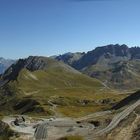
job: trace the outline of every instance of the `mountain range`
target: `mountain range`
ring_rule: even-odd
[[[103,83],[109,87],[113,88],[122,89],[126,89],[139,88],[140,84],[140,76],[139,78],[140,72],[140,48],[138,47],[132,47],[130,48],[126,45],[121,45],[117,44],[115,45],[109,45],[95,48],[95,49],[86,53],[70,53],[62,55],[55,57],[56,60],[62,61],[76,69],[81,72],[91,77],[96,78],[103,82]]]
[[[89,106],[98,106],[99,111],[104,104],[104,108],[108,107],[112,107],[112,105],[124,98],[127,95],[122,95],[114,94],[114,91],[127,90],[138,90],[140,83],[140,47],[134,47],[130,48],[125,45],[109,45],[95,48],[95,49],[86,53],[68,53],[58,56],[49,57],[35,56],[31,56],[25,59],[20,59],[16,62],[12,60],[7,64],[14,63],[0,76],[0,84],[1,98],[0,103],[6,107],[8,106],[9,111],[14,111],[22,113],[36,112],[38,109],[43,112],[49,112],[50,114],[56,112],[60,112],[64,114],[70,116],[65,109],[64,105],[77,106],[81,107],[85,104],[90,108]],[[60,106],[55,111],[52,111],[51,106],[53,103]],[[6,65],[7,61],[3,61]]]
[[[125,137],[126,139],[131,140],[135,137],[139,139],[139,119],[140,89],[139,91],[140,83],[140,47],[132,47],[130,48],[126,45],[117,45],[109,45],[95,48],[94,50],[87,52],[67,53],[62,55],[49,57],[37,56],[30,56],[24,59],[20,59],[16,61],[12,60],[6,60],[1,57],[1,63],[5,66],[1,72],[0,79],[0,116],[9,116],[12,114],[28,115],[32,117],[38,117],[34,119],[42,117],[69,118],[75,118],[72,120],[77,120],[76,123],[80,125],[78,129],[86,126],[88,131],[88,136],[85,135],[86,138],[91,139],[96,136],[96,132],[100,132],[99,139],[111,140],[115,140],[119,139],[124,140],[123,134],[129,134],[129,137]],[[89,133],[91,127],[94,133]],[[89,128],[84,124],[90,124]],[[5,125],[1,121],[0,125]],[[82,130],[80,134],[81,136],[83,131]],[[71,129],[67,133],[72,130]],[[125,133],[121,133],[125,131]]]

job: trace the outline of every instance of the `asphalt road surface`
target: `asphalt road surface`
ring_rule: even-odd
[[[138,101],[128,107],[120,113],[115,116],[112,120],[110,124],[105,128],[96,132],[97,133],[89,134],[88,140],[92,140],[98,136],[102,135],[112,130],[113,129],[124,119],[131,113],[133,112],[136,107],[140,105],[140,100],[138,100]]]
[[[36,128],[34,136],[36,140],[47,140],[47,132],[48,134],[47,130],[48,124],[46,123],[42,123],[44,124],[41,124]]]

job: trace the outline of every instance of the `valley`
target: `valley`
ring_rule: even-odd
[[[0,140],[140,140],[140,38],[140,7],[140,0],[0,0]]]
[[[114,140],[112,136],[119,132],[121,138],[121,130],[126,131],[126,127],[132,123],[136,128],[131,128],[131,134],[127,140],[132,140],[133,135],[135,135],[134,131],[138,131],[139,122],[136,126],[135,123],[139,117],[139,113],[138,109],[140,105],[140,100],[139,87],[140,83],[139,78],[140,68],[139,70],[140,62],[139,55],[140,53],[139,48],[129,48],[125,45],[109,45],[107,46],[99,47],[92,51],[85,53],[68,53],[63,55],[52,57],[34,56],[30,56],[24,59],[20,59],[9,67],[0,77],[0,109],[1,125],[5,126],[0,135],[2,139],[17,140],[95,140],[93,139],[100,140],[104,139],[107,140]]]
[[[92,121],[92,123],[90,123],[89,119],[92,118],[92,120],[93,120],[100,117],[109,115],[114,113],[111,111],[99,112],[92,114],[91,113],[89,118],[89,116],[85,116],[84,118],[70,119],[72,118],[49,118],[51,119],[43,118],[37,118],[25,116],[12,116],[4,117],[2,121],[8,124],[12,130],[20,134],[18,138],[18,139],[27,140],[27,139],[32,140],[53,140],[61,138],[67,136],[80,136],[87,140],[96,139],[100,138],[100,136],[101,136],[108,133],[112,130],[119,125],[119,123],[129,116],[139,105],[140,107],[140,100],[138,100],[138,101],[131,105],[126,108],[119,113],[115,113],[112,118],[111,122],[105,125],[100,128],[97,124],[97,121]],[[15,125],[14,122],[17,117],[20,118],[20,117],[24,117],[26,121],[27,122],[22,122],[18,125]]]

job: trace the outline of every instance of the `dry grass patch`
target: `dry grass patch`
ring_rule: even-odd
[[[67,136],[63,138],[58,139],[61,140],[83,140],[85,139],[81,136]]]
[[[95,105],[96,106],[87,106],[83,107],[75,106],[66,106],[58,107],[57,110],[59,112],[65,116],[70,117],[76,118],[91,114],[92,113],[94,113],[102,110],[105,109],[105,105],[103,108],[103,106],[99,106]]]

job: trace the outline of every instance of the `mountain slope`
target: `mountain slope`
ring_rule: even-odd
[[[72,53],[68,52],[70,53],[66,53],[62,55],[56,56],[54,58],[59,61],[63,61],[65,63],[74,67],[74,63],[78,61],[78,59],[79,61],[81,57],[84,56],[85,53]]]
[[[12,65],[1,77],[1,94],[2,100],[0,100],[0,104],[4,106],[0,111],[5,113],[5,109],[8,113],[10,112],[24,114],[30,113],[34,113],[39,115],[44,114],[50,115],[51,114],[56,115],[63,114],[63,115],[76,117],[79,115],[83,115],[87,114],[110,107],[111,104],[123,98],[123,96],[118,97],[118,96],[107,89],[102,85],[100,81],[94,79],[82,74],[76,70],[67,65],[62,62],[57,61],[53,59],[45,57],[34,57],[32,56],[26,59],[20,59],[17,63]],[[108,103],[105,105],[104,100],[108,97]],[[106,91],[104,93],[103,89]]]
[[[129,48],[129,47],[125,45],[121,45],[115,44],[117,45],[109,45],[101,47],[97,47],[97,48],[84,54],[83,55],[81,58],[75,61],[71,64],[67,62],[63,61],[66,63],[85,74],[89,75],[91,77],[96,78],[100,80],[105,84],[110,87],[116,88],[119,89],[135,89],[139,88],[140,84],[139,76],[140,72],[140,49],[139,47],[135,47]],[[63,60],[62,58],[61,61]]]
[[[138,92],[133,93],[129,96],[120,101],[120,102],[113,107],[113,109],[118,110],[116,111],[122,113],[122,116],[121,114],[120,119],[123,115],[123,109],[124,111],[126,110],[130,111],[132,108],[133,110],[125,119],[121,120],[121,122],[113,129],[109,132],[103,136],[105,140],[118,140],[118,139],[122,140],[126,139],[127,140],[139,140],[140,138],[139,131],[140,133],[140,104],[139,106],[140,100],[140,91],[136,91]],[[134,109],[133,106],[135,104],[137,104],[137,106],[134,106]],[[114,118],[116,117],[117,119],[118,113]],[[127,113],[128,112],[124,113],[127,114]],[[102,139],[101,137],[100,139]]]

